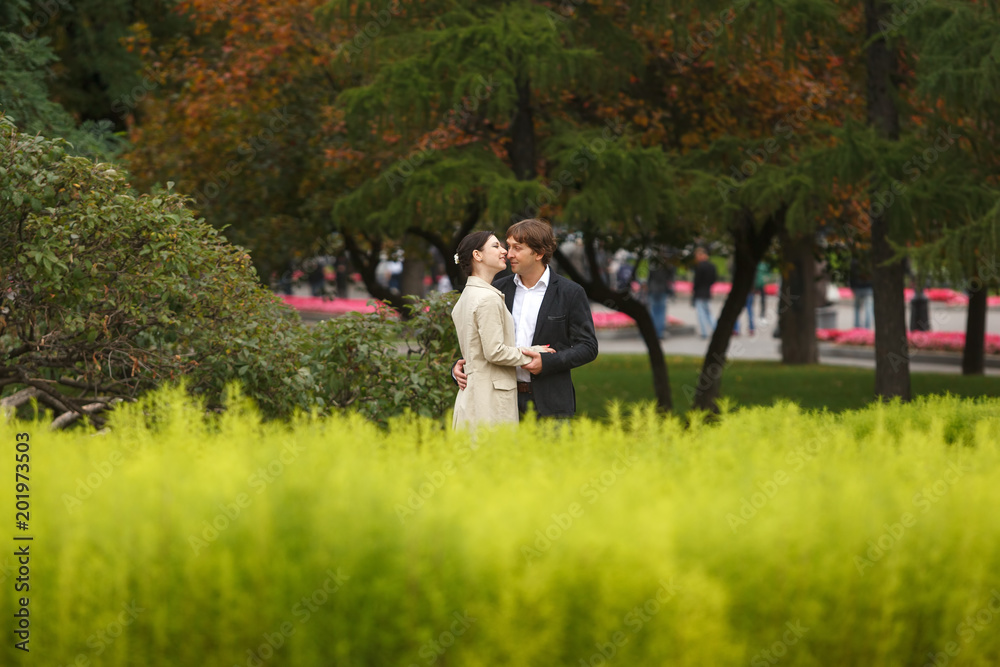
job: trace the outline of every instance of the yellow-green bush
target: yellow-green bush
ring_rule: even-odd
[[[1,497],[13,529],[15,433],[30,433],[31,478],[30,655],[13,648],[15,558],[2,556],[3,664],[379,666],[440,665],[848,665],[999,664],[1000,654],[1000,401],[941,398],[839,414],[804,414],[792,404],[725,414],[718,424],[682,424],[644,412],[611,422],[531,422],[471,439],[429,420],[397,420],[386,433],[357,416],[261,423],[251,408],[234,398],[230,411],[208,423],[179,391],[161,392],[117,412],[107,433],[49,432],[39,424],[2,424]]]

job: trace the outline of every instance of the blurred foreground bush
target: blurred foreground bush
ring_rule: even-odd
[[[208,418],[177,390],[157,392],[111,413],[112,428],[103,433],[48,432],[38,423],[0,425],[0,439],[12,453],[15,432],[31,433],[32,553],[31,576],[32,664],[131,666],[219,665],[350,666],[470,665],[474,666],[685,665],[934,665],[935,655],[967,666],[1000,664],[1000,485],[1000,401],[937,398],[837,414],[804,414],[792,404],[723,414],[716,425],[682,423],[647,412],[613,417],[610,424],[535,422],[470,438],[442,427],[440,421],[400,417],[385,431],[356,415],[261,422],[255,410],[235,396],[227,412]],[[13,454],[0,457],[0,479],[14,480]],[[14,594],[0,595],[0,616],[12,620]],[[0,648],[0,663],[19,664],[10,640]],[[17,566],[10,555],[0,558],[8,586]]]

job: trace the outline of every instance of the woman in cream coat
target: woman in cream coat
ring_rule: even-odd
[[[495,275],[506,267],[506,250],[492,232],[480,231],[467,235],[459,245],[455,260],[468,278],[466,285],[452,312],[468,378],[467,388],[459,391],[454,408],[453,429],[472,428],[482,423],[518,422],[515,368],[526,364],[543,352],[550,351],[543,346],[521,349],[515,346],[514,325],[512,317],[505,305],[502,293],[491,284]]]

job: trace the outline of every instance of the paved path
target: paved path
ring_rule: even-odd
[[[781,360],[780,339],[773,337],[777,319],[777,297],[768,297],[766,315],[763,324],[759,318],[759,303],[755,302],[756,335],[732,337],[727,355],[728,359],[769,360]],[[668,303],[668,316],[682,320],[687,326],[660,342],[665,354],[687,356],[705,356],[709,341],[701,339],[697,333],[695,312],[688,297],[679,297]],[[947,306],[931,301],[930,306],[931,328],[936,331],[965,331],[967,309],[963,306]],[[874,356],[871,350],[864,348],[844,350],[852,356],[838,356],[839,348],[826,344],[820,344],[820,359],[821,364],[874,367]],[[637,334],[626,337],[620,334],[598,332],[601,353],[647,353],[645,344]],[[922,361],[919,354],[911,362],[911,371],[961,373],[958,355],[931,355],[936,361]],[[836,328],[847,329],[853,326],[853,305],[851,301],[836,303]],[[1000,308],[988,310],[987,333],[1000,334]],[[713,299],[712,312],[717,317],[723,306],[723,299]],[[745,310],[740,317],[741,331],[745,334],[748,323]],[[987,375],[1000,375],[1000,368],[987,368]],[[951,363],[936,362],[943,357]],[[592,305],[596,309],[605,309],[598,305]]]
[[[777,319],[778,298],[772,296],[767,299],[766,317],[762,323],[759,318],[759,302],[755,302],[756,335],[732,337],[727,355],[730,360],[781,360],[780,340],[773,337]],[[664,353],[671,355],[704,357],[709,343],[697,334],[695,312],[688,296],[678,296],[668,304],[668,316],[681,320],[685,325],[674,330],[661,344]],[[874,368],[874,354],[869,348],[849,348],[820,343],[820,364],[856,366]],[[646,346],[637,333],[598,330],[600,352],[606,354],[647,354]],[[965,332],[966,320],[966,306],[949,306],[932,301],[929,305],[932,330]],[[961,373],[959,355],[915,353],[910,365],[912,371],[931,372]],[[846,329],[853,327],[853,301],[847,300],[835,304],[836,326],[831,328]],[[1000,308],[990,308],[987,317],[987,333],[1000,334]],[[723,306],[724,298],[718,297],[712,301],[712,313],[717,317]],[[1000,377],[1000,360],[995,360],[997,366],[987,367],[986,374]],[[353,286],[349,297],[366,299],[369,295]],[[745,310],[740,317],[741,330],[746,333],[747,319]],[[296,295],[308,296],[308,289],[298,285]],[[604,306],[591,303],[593,310],[609,310]]]

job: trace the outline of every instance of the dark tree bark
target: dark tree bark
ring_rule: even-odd
[[[404,308],[405,301],[402,296],[394,294],[386,287],[377,282],[376,272],[382,248],[382,243],[380,239],[368,239],[370,249],[366,251],[352,234],[345,231],[343,234],[344,242],[352,263],[362,279],[368,292],[372,298],[385,302],[391,307],[401,313],[406,312]]]
[[[516,89],[518,100],[517,110],[511,125],[511,141],[508,148],[508,154],[515,177],[519,180],[532,180],[537,176],[536,165],[535,134],[534,130],[530,80],[527,75],[521,75],[516,81]]]
[[[463,291],[466,280],[459,267],[454,262],[453,258],[459,244],[464,237],[469,234],[478,223],[483,208],[478,201],[473,201],[468,206],[465,218],[461,222],[459,228],[451,238],[447,239],[438,233],[415,227],[408,228],[407,232],[423,239],[438,250],[444,259],[445,270],[454,289]],[[504,233],[500,230],[495,230],[498,235]]]
[[[816,309],[818,305],[815,286],[816,278],[816,263],[814,255],[814,238],[811,234],[793,236],[783,229],[780,235],[783,263],[782,278],[779,296],[778,310],[781,341],[782,363],[791,365],[802,364],[814,364],[818,362],[818,352],[816,338]]]
[[[966,334],[962,360],[962,375],[984,375],[985,361],[985,341],[988,298],[988,290],[984,284],[978,281],[979,288],[970,290],[967,313]]]
[[[780,210],[765,220],[759,231],[754,216],[748,211],[744,210],[730,230],[734,240],[735,263],[732,286],[718,318],[716,327],[711,339],[696,386],[690,390],[693,408],[718,413],[717,400],[721,394],[722,375],[727,364],[727,355],[733,329],[753,287],[757,267],[779,229],[784,227],[784,210]]]
[[[620,291],[612,290],[603,278],[603,272],[599,270],[596,254],[597,241],[592,234],[584,231],[584,247],[590,276],[585,276],[578,271],[568,257],[558,249],[553,253],[561,269],[567,273],[571,279],[583,287],[591,301],[600,303],[619,312],[626,314],[635,321],[647,350],[653,377],[654,389],[658,411],[667,412],[673,409],[668,369],[650,313],[645,304],[632,298],[628,290]]]
[[[422,298],[426,295],[427,289],[425,283],[425,277],[427,272],[427,268],[422,258],[409,256],[404,258],[403,265],[403,271],[401,279],[401,295],[406,296],[410,295]]]
[[[897,397],[905,401],[911,400],[911,389],[904,292],[904,267],[902,261],[889,262],[894,252],[889,240],[890,234],[886,212],[883,206],[876,215],[872,205],[871,225],[875,324],[875,395],[885,401]],[[882,139],[897,140],[899,136],[899,120],[892,80],[897,74],[897,56],[886,42],[879,27],[880,21],[888,21],[892,9],[889,3],[882,0],[864,0],[866,26],[867,102],[868,121]]]

